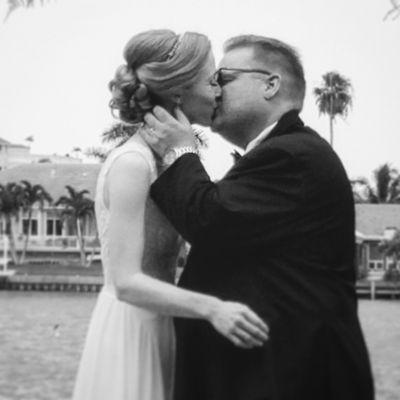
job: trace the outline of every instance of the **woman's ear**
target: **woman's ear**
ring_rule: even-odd
[[[267,81],[265,82],[264,99],[269,100],[275,96],[278,92],[280,88],[281,82],[281,78],[280,74],[273,74],[267,78]]]

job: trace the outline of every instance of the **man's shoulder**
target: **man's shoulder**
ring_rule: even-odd
[[[341,161],[329,143],[314,130],[307,126],[303,126],[268,138],[258,146],[258,150],[254,152],[254,157],[260,159],[267,160],[270,156],[274,154],[278,157],[283,157],[296,163],[296,165],[300,164],[308,168],[334,168],[341,164]]]
[[[281,149],[293,155],[304,152],[312,152],[317,149],[329,151],[332,150],[328,143],[314,130],[306,125],[302,127],[273,136],[264,142],[266,148]]]
[[[308,127],[304,126],[303,127],[281,133],[275,134],[273,133],[256,146],[256,147],[246,154],[244,158],[250,161],[259,162],[271,161],[277,158],[282,158],[294,159],[300,156],[316,154],[332,151],[328,143],[315,131]]]

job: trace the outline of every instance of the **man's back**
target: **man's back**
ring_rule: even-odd
[[[327,285],[331,281],[353,286],[355,277],[354,260],[354,207],[351,188],[342,164],[329,145],[312,130],[301,125],[295,128],[275,132],[255,149],[243,157],[217,186],[223,207],[229,208],[230,212],[226,219],[222,217],[218,225],[215,221],[204,227],[202,233],[196,237],[181,284],[186,285],[199,285],[198,289],[209,290],[210,285],[216,287],[220,284],[223,292],[229,275],[234,271],[239,275],[253,274],[256,269],[268,280],[284,271],[269,265],[278,264],[297,275],[304,281],[328,279]],[[293,282],[293,289],[300,283]],[[216,277],[221,277],[219,284]],[[206,281],[202,288],[202,280]]]
[[[293,111],[284,117],[266,140],[242,158],[226,177],[213,187],[205,188],[201,196],[195,196],[195,182],[202,181],[196,158],[189,156],[180,161],[185,167],[177,165],[168,170],[166,179],[171,183],[175,168],[186,172],[187,185],[183,203],[184,209],[191,209],[192,216],[186,216],[185,226],[193,246],[179,286],[213,294],[226,299],[241,301],[247,304],[269,323],[271,330],[271,339],[263,348],[249,351],[237,349],[214,333],[208,325],[195,321],[177,320],[178,354],[177,399],[221,400],[226,399],[300,399],[305,398],[370,399],[372,395],[369,363],[357,317],[354,287],[354,208],[350,186],[342,165],[330,146],[315,133],[303,125]],[[337,397],[327,397],[332,385],[336,387]],[[190,224],[196,221],[196,227],[191,229]],[[204,209],[211,210],[209,214],[203,214]]]

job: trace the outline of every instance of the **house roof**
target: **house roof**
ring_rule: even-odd
[[[356,231],[362,235],[367,236],[377,236],[382,237],[386,228],[396,228],[400,229],[400,204],[356,204]]]
[[[30,147],[26,145],[20,144],[18,144],[12,143],[2,138],[0,138],[0,145],[12,148],[20,148],[29,149]]]
[[[8,141],[2,138],[0,138],[0,145],[10,145],[12,144]]]
[[[102,164],[66,164],[44,163],[32,163],[30,164],[22,164],[9,169],[0,170],[0,184],[4,184],[14,182],[18,183],[22,180],[26,180],[33,184],[40,184],[47,190],[55,201],[62,195],[67,195],[66,185],[72,186],[75,190],[89,190],[88,198],[94,199],[97,177]]]

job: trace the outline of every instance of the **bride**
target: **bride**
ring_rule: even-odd
[[[152,152],[139,134],[135,134],[109,155],[99,174],[96,195],[96,215],[100,235],[104,278],[104,286],[99,296],[91,319],[75,385],[73,400],[172,400],[174,373],[174,333],[172,317],[200,318],[209,321],[218,332],[236,345],[245,348],[261,345],[267,338],[267,328],[261,319],[245,305],[221,300],[210,295],[192,292],[174,286],[175,267],[180,245],[180,237],[149,197],[150,184],[156,179],[159,165]],[[179,104],[191,122],[206,126],[210,124],[219,87],[212,77],[215,69],[210,43],[206,36],[196,33],[186,33],[180,36],[168,30],[152,30],[134,36],[127,44],[124,51],[125,65],[118,68],[110,86],[112,94],[111,107],[118,112],[120,120],[143,127],[143,115],[158,103],[171,111]]]

